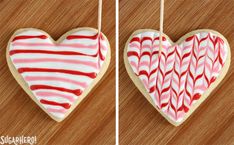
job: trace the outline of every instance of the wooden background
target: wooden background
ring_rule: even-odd
[[[120,145],[206,145],[234,145],[234,9],[234,0],[165,0],[165,9],[164,32],[174,41],[178,40],[180,37],[189,32],[201,28],[207,28],[216,30],[220,32],[228,39],[232,53],[232,59],[231,66],[227,75],[220,85],[194,113],[190,117],[185,123],[178,127],[175,127],[170,124],[157,112],[137,89],[127,74],[123,61],[123,52],[126,42],[131,34],[136,30],[142,28],[146,28],[159,29],[159,0],[120,0],[120,45],[119,49],[120,57],[120,125]]]
[[[92,144],[103,145],[105,144],[110,145],[115,143],[115,64],[115,9],[115,0],[103,0],[103,20],[102,31],[105,33],[109,40],[111,45],[112,60],[108,70],[104,77],[76,109],[62,123],[57,123],[48,117],[29,97],[17,83],[9,71],[6,63],[5,54],[7,43],[14,31],[20,28],[29,27],[33,27],[41,29],[49,33],[54,39],[58,39],[64,33],[74,28],[87,26],[97,28],[97,16],[98,0],[0,0],[0,80],[1,84],[0,91],[0,115],[0,136],[4,135],[15,136],[37,136],[37,143],[43,145],[48,144],[65,145],[69,145],[73,144],[78,145]]]

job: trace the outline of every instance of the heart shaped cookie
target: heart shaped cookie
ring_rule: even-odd
[[[215,87],[219,84],[226,74],[230,65],[230,49],[227,40],[219,33],[215,31],[206,29],[198,30],[188,33],[175,43],[170,40],[169,37],[163,34],[161,54],[159,57],[159,32],[154,30],[145,29],[143,30],[138,30],[132,34],[126,44],[124,55],[125,65],[128,73],[135,84],[142,93],[153,106],[171,123],[176,126],[177,126],[184,122],[190,115],[208,96]]]
[[[97,30],[92,28],[80,28],[69,31],[56,41],[55,41],[45,32],[37,29],[29,28],[21,29],[15,32],[9,42],[6,53],[7,61],[11,72],[17,81],[29,96],[53,119],[59,122],[68,116],[73,110],[91,90],[102,77],[106,71],[110,62],[110,47],[107,38],[101,33],[99,35]]]

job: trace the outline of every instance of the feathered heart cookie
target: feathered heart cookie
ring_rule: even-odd
[[[206,99],[213,89],[217,86],[227,73],[230,63],[230,50],[228,42],[222,35],[215,31],[206,29],[194,31],[183,36],[178,42],[174,43],[170,40],[168,36],[164,35],[163,34],[161,54],[159,57],[159,32],[154,30],[147,30],[139,30],[133,33],[126,44],[124,55],[125,64],[127,71],[134,83],[152,105],[171,123],[176,126],[177,126],[184,122],[197,107]]]
[[[6,54],[8,65],[12,74],[20,85],[35,102],[51,117],[58,122],[61,121],[68,116],[71,112],[91,90],[98,81],[99,81],[106,71],[110,61],[110,47],[107,39],[101,32],[99,36],[97,29],[87,28],[80,28],[69,31],[56,41],[55,41],[45,32],[37,29],[27,28],[16,31],[9,42]]]

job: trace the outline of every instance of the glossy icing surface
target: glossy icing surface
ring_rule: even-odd
[[[10,43],[9,50],[9,54],[13,64],[21,75],[36,98],[51,115],[57,118],[64,118],[65,114],[72,105],[92,82],[96,77],[100,70],[106,58],[107,52],[109,48],[109,42],[102,34],[98,35],[97,31],[90,29],[78,30],[69,35],[60,43],[54,43],[47,34],[42,31],[34,30],[23,31],[17,34]]]
[[[135,75],[140,79],[151,98],[155,106],[163,112],[167,116],[176,122],[181,122],[193,104],[200,99],[202,95],[216,79],[219,76],[220,72],[223,67],[227,57],[228,50],[224,40],[217,35],[211,32],[199,32],[187,38],[179,44],[172,44],[168,37],[163,37],[161,56],[159,56],[159,32],[153,31],[146,31],[148,32],[143,32],[133,35],[127,47],[127,53],[128,61]]]

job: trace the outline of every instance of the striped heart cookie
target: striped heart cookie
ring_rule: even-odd
[[[21,86],[27,93],[50,117],[59,122],[68,116],[73,110],[91,90],[98,81],[99,81],[106,71],[110,61],[110,48],[108,40],[102,33],[99,35],[97,29],[87,28],[80,28],[69,31],[56,41],[55,41],[45,32],[37,29],[29,28],[21,29],[15,32],[9,42],[6,54],[8,65],[12,74]]]
[[[161,54],[159,57],[159,32],[154,30],[146,29],[144,30],[139,30],[133,33],[126,44],[124,55],[125,65],[128,73],[135,84],[142,93],[153,106],[171,123],[176,126],[177,126],[184,122],[190,115],[208,96],[211,92],[221,81],[227,73],[230,63],[230,50],[228,42],[222,35],[215,31],[206,29],[194,31],[185,35],[178,41],[174,43],[170,40],[168,36],[164,35],[163,34]]]

